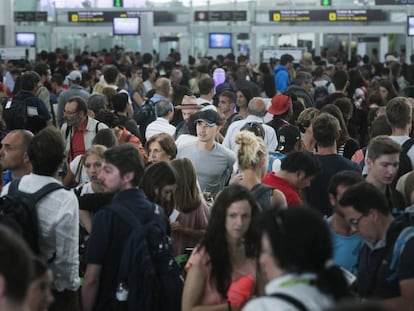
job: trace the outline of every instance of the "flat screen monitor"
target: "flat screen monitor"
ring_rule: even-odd
[[[414,16],[408,16],[407,19],[407,35],[410,36],[414,36]]]
[[[15,36],[16,46],[35,46],[36,44],[36,34],[33,32],[16,32]]]
[[[139,35],[140,33],[140,21],[139,17],[135,17],[119,18],[117,17],[113,19],[113,35]]]
[[[231,33],[209,33],[209,48],[214,49],[228,49],[232,48],[232,37]]]

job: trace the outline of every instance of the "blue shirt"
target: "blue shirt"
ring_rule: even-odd
[[[327,221],[330,229],[332,242],[333,246],[333,260],[335,264],[345,269],[354,274],[356,274],[357,270],[357,263],[360,250],[363,244],[363,240],[359,234],[355,234],[348,236],[341,235],[334,231],[332,227],[331,228],[330,217]]]

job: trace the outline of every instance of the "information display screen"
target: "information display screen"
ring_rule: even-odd
[[[114,18],[113,21],[113,35],[139,35],[140,33],[140,19],[137,17],[133,18]]]
[[[209,33],[209,48],[215,49],[216,48],[220,48],[227,49],[232,47],[232,37],[231,33]]]
[[[36,34],[33,32],[16,32],[15,37],[16,46],[35,46],[36,44]]]

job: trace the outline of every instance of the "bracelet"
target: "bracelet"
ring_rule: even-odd
[[[232,309],[230,301],[227,301],[228,309],[228,311],[232,311]]]

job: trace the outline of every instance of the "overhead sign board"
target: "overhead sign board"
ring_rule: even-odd
[[[375,5],[405,5],[414,4],[414,0],[375,0]]]
[[[194,13],[194,17],[195,21],[207,21],[211,22],[220,21],[246,21],[247,19],[247,11],[195,11]]]
[[[47,12],[35,11],[18,11],[14,12],[14,21],[17,22],[47,22],[48,13]]]
[[[280,59],[283,54],[289,54],[294,58],[294,62],[299,62],[305,50],[304,48],[290,49],[271,47],[266,47],[262,49],[262,57],[263,61],[269,61],[271,57],[272,58]]]
[[[140,15],[140,11],[127,11],[129,12],[123,11],[79,11],[75,12],[68,12],[68,21],[72,23],[81,23],[85,22],[92,23],[111,23],[114,18],[125,17],[136,17]]]
[[[286,10],[270,11],[269,18],[270,16],[270,21],[277,22],[349,22],[379,21],[385,21],[386,17],[385,12],[381,10],[363,10],[365,9],[357,10],[339,10]]]

